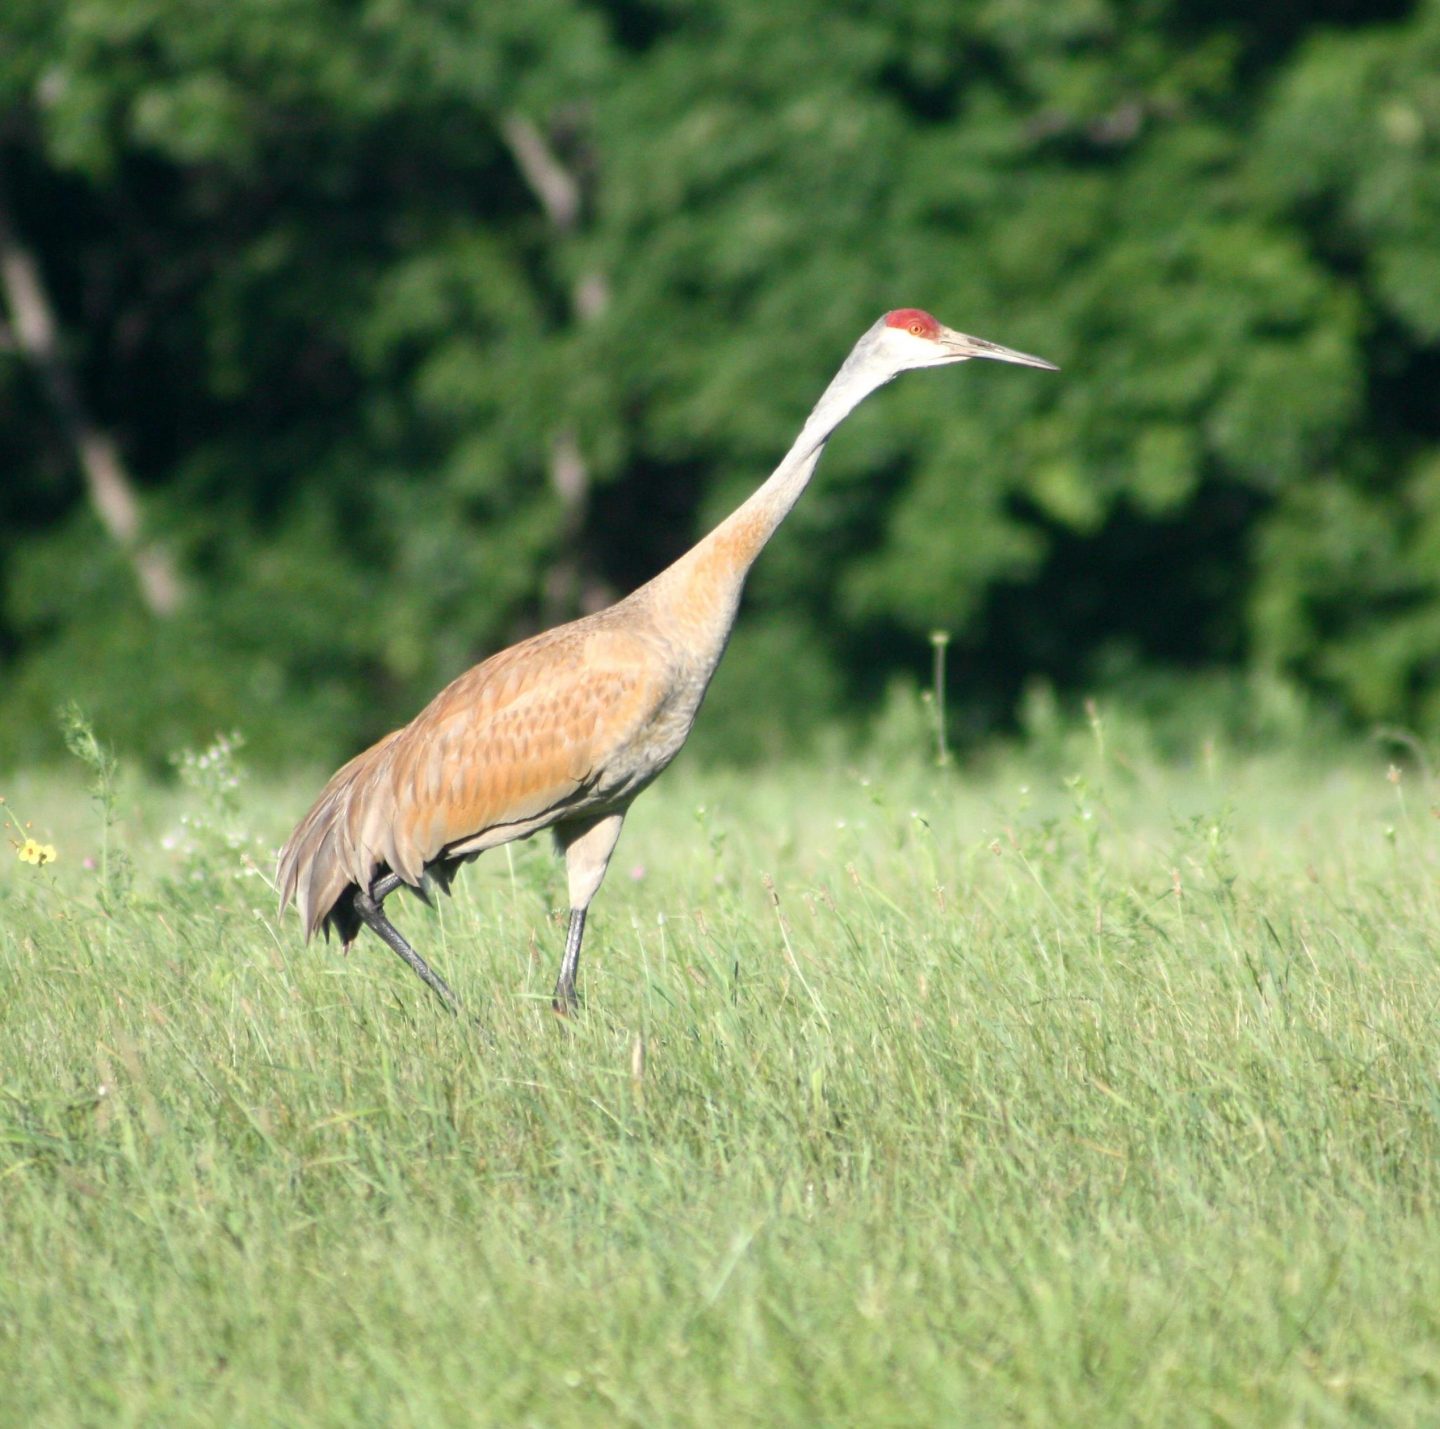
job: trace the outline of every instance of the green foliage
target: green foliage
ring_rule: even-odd
[[[1436,724],[1435,340],[1440,330],[1436,135],[1440,5],[1324,6],[1329,23],[1163,0],[757,6],[740,0],[680,6],[553,0],[522,5],[89,3],[22,3],[0,19],[0,127],[9,208],[47,276],[86,400],[129,457],[152,531],[178,555],[193,597],[168,623],[141,608],[129,564],[87,512],[68,446],[17,351],[0,350],[0,651],[8,658],[0,762],[44,752],[56,703],[77,696],[114,738],[151,758],[243,722],[259,759],[337,756],[407,716],[443,681],[500,643],[643,581],[766,474],[853,337],[886,306],[921,302],[953,323],[1062,363],[1054,380],[994,369],[909,379],[866,406],[833,444],[816,485],[755,573],[755,649],[802,651],[810,718],[876,700],[895,675],[924,679],[931,628],[955,632],[961,721],[1009,717],[1030,674],[1088,689],[1117,668],[1231,668],[1331,698],[1349,715]],[[714,708],[744,711],[779,697],[765,658],[723,670]],[[569,210],[546,209],[515,137],[529,124],[569,182]],[[584,460],[578,489],[555,478],[552,454],[568,440]],[[772,747],[741,726],[716,743]]]
[[[1343,271],[1377,330],[1370,380],[1389,420],[1358,434],[1353,447],[1325,463],[1259,535],[1262,573],[1254,594],[1257,649],[1271,663],[1339,691],[1366,717],[1412,716],[1430,729],[1440,714],[1435,678],[1440,621],[1440,466],[1440,424],[1432,397],[1440,322],[1440,208],[1436,182],[1436,137],[1440,132],[1440,6],[1425,2],[1408,25],[1384,27],[1362,37],[1319,36],[1303,50],[1281,86],[1267,118],[1256,162],[1269,187],[1309,223],[1316,245]]]
[[[247,853],[281,835],[296,789],[245,784],[230,740],[183,759],[184,786],[145,786],[106,765],[118,826],[87,810],[77,779],[31,776],[6,790],[59,860],[0,865],[0,1227],[0,1366],[11,1417],[37,1423],[1092,1424],[1429,1422],[1440,1372],[1440,1134],[1435,1075],[1440,839],[1429,779],[1341,749],[1261,761],[1192,746],[1188,770],[1151,760],[1144,725],[1103,710],[1074,725],[1029,698],[1037,742],[956,774],[933,769],[929,729],[896,704],[888,724],[894,755],[746,775],[682,772],[636,810],[590,926],[581,1015],[563,1023],[548,1012],[564,879],[541,840],[481,859],[434,913],[411,901],[396,914],[467,1000],[479,1024],[447,1017],[379,941],[303,948]],[[92,856],[108,835],[135,869],[124,897],[103,900]]]

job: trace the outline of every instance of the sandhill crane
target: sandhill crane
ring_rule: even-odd
[[[900,309],[884,315],[863,335],[825,391],[776,471],[737,510],[677,561],[616,605],[532,637],[494,655],[455,680],[410,722],[340,768],[292,834],[279,857],[279,912],[296,900],[308,940],[320,928],[336,931],[347,952],[363,923],[381,938],[454,1010],[457,999],[382,912],[384,899],[403,884],[427,900],[433,885],[447,891],[456,870],[486,850],[550,827],[568,865],[569,925],[553,1003],[557,1012],[571,1010],[587,910],[602,881],[631,801],[663,771],[684,744],[730,635],[745,580],[754,561],[807,485],[830,435],[865,397],[904,371],[985,358],[1055,370],[1050,362],[948,329],[920,309]]]

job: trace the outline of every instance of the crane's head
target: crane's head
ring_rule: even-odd
[[[894,365],[894,371],[951,364],[975,358],[985,358],[1057,371],[1055,364],[945,327],[927,312],[912,307],[888,312],[872,330],[879,359]]]

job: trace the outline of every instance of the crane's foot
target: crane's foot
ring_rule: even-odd
[[[458,1000],[445,982],[410,945],[384,914],[381,905],[383,898],[400,881],[389,882],[395,875],[388,875],[374,885],[377,891],[384,887],[378,898],[372,894],[356,888],[353,899],[353,906],[358,917],[408,964],[427,986],[436,994],[452,1013],[460,1012]]]
[[[552,1003],[552,1011],[561,1016],[571,1016],[579,1011],[579,1000],[576,993],[576,978],[586,916],[585,908],[571,908],[566,945]]]

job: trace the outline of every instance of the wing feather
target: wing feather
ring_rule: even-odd
[[[309,937],[327,921],[347,886],[367,886],[381,869],[390,868],[413,886],[420,886],[427,865],[443,855],[459,855],[530,833],[601,795],[613,763],[634,761],[637,741],[664,698],[663,664],[653,643],[636,633],[590,619],[546,633],[502,652],[457,678],[413,720],[352,760],[335,774],[282,850],[277,881],[281,912],[294,899]]]

